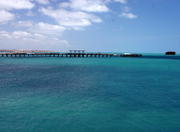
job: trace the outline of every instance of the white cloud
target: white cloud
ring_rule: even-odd
[[[128,12],[125,12],[123,13],[119,16],[124,17],[130,19],[134,19],[138,17],[138,16],[132,13]]]
[[[32,33],[24,31],[13,31],[15,32],[0,31],[0,40],[1,46],[5,48],[18,49],[51,49],[55,50],[59,49],[60,50],[65,49],[69,47],[70,47],[69,43],[65,40],[54,37],[51,37],[36,33]]]
[[[13,22],[13,26],[18,27],[27,27],[28,28],[33,26],[33,22],[31,21],[19,21],[14,23]]]
[[[33,0],[41,4],[48,4],[49,2],[49,0]]]
[[[103,0],[70,0],[70,2],[65,2],[60,4],[60,7],[68,7],[75,10],[79,10],[89,12],[108,12],[109,10],[110,9],[106,6],[106,2]]]
[[[29,0],[0,0],[0,9],[4,9],[8,10],[15,9],[30,9],[34,7],[34,4]]]
[[[56,36],[61,36],[62,32],[66,30],[66,28],[62,26],[58,25],[50,24],[42,22],[38,22],[40,23],[35,24],[28,29],[28,31],[32,32],[33,33],[38,33],[47,35]]]
[[[109,12],[111,10],[108,8],[108,4],[113,2],[117,2],[121,4],[123,4],[127,3],[127,0],[70,0],[66,2],[61,2],[60,5],[59,9],[54,9],[51,7],[47,9],[43,8],[40,11],[44,14],[56,20],[60,25],[74,29],[81,29],[84,27],[92,25],[94,23],[98,23],[102,22],[101,18],[94,14],[97,13]],[[131,15],[128,17],[136,17]]]
[[[112,2],[118,2],[122,4],[128,3],[127,2],[127,0],[69,0],[71,1],[67,2],[60,3],[60,7],[66,8],[70,8],[74,10],[84,11],[89,12],[108,12],[109,10],[108,6],[106,5]]]
[[[14,21],[9,25],[13,27],[14,31],[9,32],[5,31],[0,31],[0,43],[8,42],[6,44],[14,45],[14,46],[19,44],[19,47],[23,47],[27,48],[32,46],[33,47],[53,47],[70,46],[66,40],[62,40],[61,38],[64,31],[73,29],[78,30],[96,23],[101,23],[102,19],[99,16],[100,13],[106,13],[110,11],[109,4],[116,2],[120,4],[126,4],[128,0],[69,0],[66,2],[60,2],[60,6],[56,6],[47,8],[43,8],[43,6],[52,5],[51,0],[4,0],[0,0],[0,24],[3,24],[15,19],[17,14],[19,19],[24,17],[23,15],[16,13],[15,15],[14,10],[20,10],[29,9],[22,13],[26,16],[26,22],[22,20],[20,21]],[[134,19],[138,17],[135,14],[131,13],[130,8],[126,7],[122,12],[120,16],[125,18]],[[46,15],[35,20],[40,20],[37,22],[31,20],[33,18],[37,18],[39,14],[37,12],[37,8],[31,9],[37,5],[40,7],[40,12]],[[52,18],[55,20],[56,24],[41,22],[42,18],[46,19],[47,16]],[[52,0],[57,2],[59,0]],[[7,29],[4,27],[1,29]],[[33,16],[31,17],[31,19],[29,16]],[[46,22],[49,20],[48,18]]]
[[[1,24],[14,19],[15,17],[15,15],[14,14],[9,12],[9,10],[18,9],[18,10],[23,9],[30,9],[34,7],[34,4],[29,0],[0,0],[0,17],[1,15],[0,20],[0,24]]]
[[[14,19],[15,17],[13,14],[5,10],[0,10],[0,24],[3,24],[9,21]]]
[[[127,3],[127,0],[114,0],[115,2],[119,2],[123,4]]]
[[[23,31],[18,31],[10,32],[4,31],[0,31],[0,37],[6,37],[10,39],[22,39],[23,40],[32,38],[31,39],[33,38],[33,35],[30,33]]]
[[[6,31],[0,31],[0,38],[11,38],[11,35]]]
[[[85,27],[91,25],[93,23],[99,23],[103,21],[98,17],[92,14],[87,13],[79,11],[70,11],[62,9],[55,10],[51,9],[48,9],[42,8],[41,11],[43,13],[46,15],[51,17],[55,19],[60,25],[71,28],[75,29],[79,27]]]
[[[30,32],[31,33],[37,33],[45,35],[56,36],[61,36],[62,32],[63,32],[67,29],[65,27],[58,25],[52,24],[41,22],[36,23],[31,21],[17,21],[19,22],[14,22],[12,25],[17,29],[19,29]]]
[[[25,39],[27,39],[33,37],[33,35],[27,32],[23,31],[15,31],[11,33],[11,37],[15,38],[16,39],[20,38]]]
[[[121,12],[120,17],[122,17],[130,19],[134,19],[138,18],[138,16],[131,12],[131,8],[130,8],[126,6],[122,9],[122,14]]]

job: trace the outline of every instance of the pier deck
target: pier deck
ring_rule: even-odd
[[[95,53],[0,53],[0,57],[64,57],[69,58],[67,57],[76,58],[81,58],[96,57],[111,57],[116,56],[115,54],[111,54]]]
[[[119,54],[103,53],[83,53],[85,52],[79,53],[58,53],[54,52],[42,53],[43,52],[37,53],[25,53],[21,52],[23,53],[17,52],[19,53],[0,53],[0,57],[59,57],[74,58],[103,58],[118,57],[139,57],[143,56],[140,54],[127,54],[129,55],[123,54]]]

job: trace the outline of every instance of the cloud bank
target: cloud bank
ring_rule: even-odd
[[[104,22],[100,14],[109,13],[114,9],[110,9],[109,6],[110,4],[115,3],[125,6],[128,2],[127,0],[68,0],[64,2],[60,2],[53,0],[1,0],[0,3],[0,42],[4,42],[7,41],[12,43],[14,39],[23,45],[23,43],[29,44],[30,43],[42,44],[45,43],[49,44],[50,42],[53,43],[66,46],[69,46],[68,42],[62,39],[63,32],[71,30],[76,30],[83,29],[94,24],[98,24]],[[130,19],[134,19],[138,17],[126,9],[119,16]],[[7,29],[11,28],[11,30]]]

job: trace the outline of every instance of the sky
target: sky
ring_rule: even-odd
[[[0,0],[0,49],[12,49],[47,50],[66,51],[70,49],[83,49],[88,51],[107,52],[124,52],[159,53],[173,50],[180,53],[180,0]]]

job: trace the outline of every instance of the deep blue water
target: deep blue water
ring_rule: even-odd
[[[180,59],[176,59],[145,57],[143,58],[0,58],[0,132],[81,132],[180,132]]]

